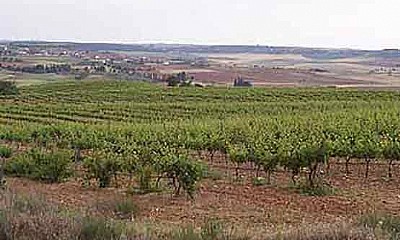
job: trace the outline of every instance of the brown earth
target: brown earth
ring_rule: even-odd
[[[351,173],[348,177],[344,173],[344,166],[342,162],[334,160],[328,174],[324,177],[335,190],[334,194],[329,196],[308,196],[300,194],[289,187],[290,177],[288,173],[280,171],[274,174],[272,185],[254,186],[250,182],[256,172],[249,166],[243,166],[240,170],[240,181],[235,180],[234,166],[226,163],[221,159],[208,164],[219,180],[205,179],[199,184],[199,188],[194,200],[190,200],[185,196],[175,196],[167,192],[142,195],[128,195],[126,189],[118,188],[99,189],[94,186],[86,187],[82,185],[80,179],[75,179],[61,184],[46,184],[21,178],[7,178],[9,188],[16,193],[38,195],[50,202],[62,205],[72,209],[90,212],[90,214],[111,214],[101,210],[101,205],[106,206],[117,199],[127,198],[134,200],[140,209],[138,219],[163,224],[183,224],[192,223],[199,226],[208,218],[217,218],[234,225],[248,228],[271,229],[280,225],[296,226],[301,224],[328,223],[356,219],[363,214],[374,211],[395,214],[400,214],[400,165],[394,166],[394,176],[392,180],[386,179],[387,165],[379,163],[372,164],[369,178],[365,180],[364,173],[365,167],[362,162],[353,162],[350,167]]]
[[[233,80],[239,76],[243,77],[243,79],[252,81],[254,85],[287,86],[333,86],[340,85],[377,84],[374,81],[351,79],[344,77],[340,77],[325,73],[314,73],[306,70],[292,69],[274,69],[270,68],[250,69],[222,69],[216,69],[212,72],[194,72],[190,73],[195,77],[196,80],[207,83],[212,83],[229,84],[233,83]]]

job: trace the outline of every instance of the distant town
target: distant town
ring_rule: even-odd
[[[162,72],[163,69],[167,70],[171,66],[182,66],[203,67],[208,66],[208,61],[206,57],[174,57],[141,55],[134,55],[121,52],[111,51],[95,51],[71,49],[70,47],[61,45],[23,44],[4,43],[0,45],[0,68],[6,71],[41,74],[51,73],[60,74],[74,74],[77,79],[82,79],[90,75],[103,74],[123,77],[129,79],[144,79],[158,81],[166,81],[173,74]],[[41,63],[35,63],[35,61],[28,61],[36,59],[48,60]]]

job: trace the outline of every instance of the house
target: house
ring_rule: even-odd
[[[238,87],[250,87],[254,85],[250,82],[252,81],[243,80],[243,78],[241,76],[235,79],[234,80],[234,86],[236,87],[240,86]]]

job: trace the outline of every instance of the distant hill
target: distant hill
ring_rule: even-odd
[[[400,49],[388,49],[372,51],[373,50],[336,49],[307,48],[299,47],[286,47],[264,46],[259,45],[255,46],[247,45],[202,45],[180,44],[128,44],[106,43],[85,43],[63,42],[29,41],[17,41],[15,42],[11,42],[12,45],[23,47],[35,46],[48,47],[61,47],[73,50],[86,51],[134,51],[157,52],[206,53],[243,53],[266,54],[294,54],[301,55],[308,58],[319,59],[337,59],[344,58],[365,57],[388,58],[400,58]]]

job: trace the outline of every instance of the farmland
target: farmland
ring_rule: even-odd
[[[198,227],[208,219],[217,219],[243,232],[251,231],[250,238],[261,239],[279,227],[294,228],[309,224],[334,224],[341,221],[352,223],[370,212],[393,214],[400,212],[400,198],[399,194],[400,172],[399,166],[400,156],[400,92],[388,91],[327,88],[282,88],[182,87],[176,88],[142,82],[99,80],[71,81],[65,80],[44,84],[21,86],[18,95],[0,95],[0,136],[2,149],[10,149],[10,153],[2,155],[8,190],[15,194],[32,194],[71,211],[84,212],[92,216],[121,219],[125,223],[145,223],[159,229],[172,229],[189,223]],[[138,209],[133,221],[130,215],[127,219],[107,208],[120,199],[135,203]]]
[[[374,51],[369,51],[346,49],[326,49],[256,46],[213,46],[191,45],[153,45],[95,44],[27,42],[0,43],[0,79],[13,80],[22,85],[77,78],[97,78],[133,80],[139,79],[157,82],[166,83],[168,79],[181,72],[187,73],[187,77],[194,82],[206,85],[223,86],[231,85],[236,78],[240,77],[256,86],[291,87],[331,87],[378,88],[399,88],[400,51],[393,49]]]

